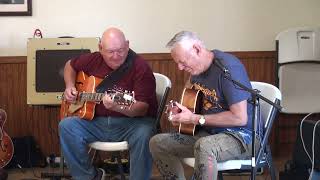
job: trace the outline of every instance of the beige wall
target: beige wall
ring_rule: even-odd
[[[209,48],[216,48],[231,51],[266,51],[275,49],[274,39],[278,33],[291,27],[310,26],[320,26],[320,0],[85,0],[33,0],[33,15],[28,17],[0,17],[0,56],[15,56],[26,55],[26,39],[33,36],[33,31],[37,28],[41,29],[44,37],[74,36],[79,37],[98,37],[106,27],[115,26],[122,28],[131,43],[131,47],[140,53],[168,52],[164,45],[176,31],[189,30],[196,31],[204,40]]]

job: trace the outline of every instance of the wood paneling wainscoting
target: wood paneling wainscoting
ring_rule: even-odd
[[[27,57],[23,56],[18,56],[14,57],[0,57],[0,108],[7,110],[8,118],[4,128],[7,133],[12,137],[17,137],[29,135],[34,136],[41,149],[46,156],[52,153],[59,154],[59,149],[58,132],[57,128],[59,121],[58,115],[59,113],[59,106],[31,106],[27,105],[26,94],[27,80],[26,76],[27,72]],[[276,52],[272,51],[256,51],[252,52],[230,52],[240,58],[247,69],[249,76],[252,81],[261,81],[273,84],[275,83]],[[168,99],[172,99],[179,100],[185,82],[188,77],[188,74],[178,70],[169,53],[150,53],[146,54],[140,54],[148,61],[154,72],[158,72],[167,76],[171,79],[173,86]],[[275,124],[271,139],[273,151],[280,152],[281,142],[279,139],[279,132],[288,131],[285,129],[278,129],[279,125],[279,121]],[[167,131],[170,127],[169,123],[164,119],[162,119],[161,126],[163,131]],[[297,117],[294,115],[284,116],[280,115],[280,119],[294,119],[291,117]],[[296,123],[292,121],[287,121],[287,122],[296,126]]]

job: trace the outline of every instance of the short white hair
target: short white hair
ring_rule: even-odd
[[[205,46],[203,42],[194,32],[188,31],[182,31],[174,35],[174,37],[167,43],[166,47],[170,49],[172,49],[175,45],[179,44],[185,48],[190,48],[194,43],[198,43],[201,46],[205,48]]]

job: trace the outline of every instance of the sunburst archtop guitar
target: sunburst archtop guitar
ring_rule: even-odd
[[[200,113],[202,102],[203,95],[201,91],[188,88],[184,88],[181,98],[180,104],[181,104],[186,107],[192,112],[196,114]],[[196,132],[197,128],[197,126],[193,124],[188,124],[180,123],[177,125],[173,124],[173,128],[178,132],[183,134],[192,135],[194,136]],[[172,118],[172,115],[176,114],[181,112],[181,111],[176,104],[176,102],[171,100],[166,107],[166,113],[168,116],[168,118],[169,122]]]
[[[83,119],[92,120],[94,116],[95,110],[95,106],[100,103],[105,95],[109,95],[114,102],[120,105],[124,108],[129,108],[135,103],[134,92],[124,90],[115,89],[109,90],[104,93],[96,93],[95,88],[101,83],[102,79],[93,76],[89,76],[82,71],[77,74],[76,83],[76,88],[78,92],[77,97],[75,102],[69,102],[64,99],[62,94],[62,99],[60,111],[60,118],[62,119],[69,116],[77,116]]]
[[[14,147],[13,143],[11,139],[6,132],[5,132],[3,127],[7,117],[6,112],[2,109],[0,109],[0,128],[1,126],[0,133],[0,168],[2,168],[6,166],[11,160],[13,156],[14,151]]]

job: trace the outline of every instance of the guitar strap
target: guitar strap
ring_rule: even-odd
[[[133,63],[137,55],[133,50],[129,49],[129,51],[127,57],[125,61],[117,70],[113,71],[105,78],[103,80],[96,88],[96,92],[98,93],[102,93],[109,89],[111,89],[117,81],[127,73],[128,73],[131,68],[133,65]]]

